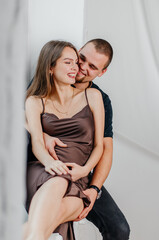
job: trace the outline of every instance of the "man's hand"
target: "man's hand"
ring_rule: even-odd
[[[91,202],[89,206],[83,209],[83,210],[80,214],[77,219],[73,220],[75,221],[79,221],[86,217],[91,210],[92,209],[97,197],[97,191],[95,189],[91,188],[89,189],[85,189],[87,190],[83,191],[84,194],[89,197]]]
[[[56,154],[55,149],[54,149],[56,145],[60,146],[61,147],[67,147],[67,145],[65,144],[57,138],[56,137],[52,137],[45,133],[43,134],[44,138],[45,146],[49,153],[55,160],[59,160]]]

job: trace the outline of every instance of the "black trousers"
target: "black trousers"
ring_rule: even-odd
[[[93,223],[99,230],[103,237],[103,240],[127,240],[129,239],[130,229],[128,224],[124,216],[108,192],[103,186],[102,188],[102,194],[100,198],[96,200],[96,201],[92,209],[89,213],[87,217],[87,219]]]

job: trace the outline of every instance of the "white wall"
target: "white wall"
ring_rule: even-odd
[[[159,155],[159,150],[158,146],[159,138],[158,131],[159,133],[159,112],[156,110],[159,109],[159,69],[159,57],[155,57],[159,55],[159,36],[157,24],[158,20],[159,2],[155,0],[149,1],[127,0],[117,1],[101,0],[100,3],[95,0],[86,0],[85,40],[97,37],[102,37],[110,41],[114,49],[114,58],[112,64],[108,70],[107,75],[103,76],[101,84],[103,88],[111,94],[112,98],[115,115],[114,116],[114,127],[117,131],[138,143],[139,144]]]
[[[77,1],[71,0],[29,0],[29,27],[28,31],[29,47],[29,65],[30,75],[29,77],[33,76],[36,65],[36,62],[42,47],[45,43],[51,40],[64,40],[69,41],[74,44],[77,48],[81,47],[83,40],[83,26],[84,4],[84,0]]]
[[[130,239],[141,240],[157,239],[158,235],[159,209],[158,204],[159,196],[157,184],[159,180],[159,150],[158,146],[159,140],[159,111],[158,113],[159,105],[159,69],[158,71],[159,61],[158,55],[159,47],[159,37],[157,24],[158,20],[159,2],[155,0],[150,1],[128,0],[117,1],[113,0],[101,0],[100,2],[95,0],[87,0],[85,11],[85,41],[97,37],[104,38],[110,42],[114,49],[114,59],[105,75],[95,82],[108,93],[112,101],[114,113],[114,129],[115,133],[114,140],[114,155],[113,166],[109,177],[105,184],[125,215],[130,225],[131,231],[131,235]]]
[[[25,0],[19,1],[14,0],[12,1],[6,0],[1,4],[0,13],[1,20],[0,23],[0,77],[1,75],[0,84],[0,159],[0,240],[10,240],[12,239],[21,240],[21,228],[23,220],[22,203],[24,201],[25,183],[25,157],[26,155],[24,149],[24,115],[23,115],[25,83],[26,82],[27,46],[27,3]]]
[[[158,188],[159,176],[159,162],[157,157],[147,152],[143,149],[121,137],[116,134],[114,138],[114,155],[113,166],[110,174],[108,179],[105,184],[106,187],[111,194],[118,205],[122,211],[125,215],[130,226],[131,231],[130,236],[130,240],[143,240],[158,239],[159,215],[159,204],[158,206],[159,198]]]

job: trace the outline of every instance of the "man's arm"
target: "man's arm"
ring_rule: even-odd
[[[104,150],[102,156],[95,169],[93,173],[92,179],[90,185],[96,185],[100,190],[102,186],[109,174],[111,167],[112,163],[113,149],[113,139],[110,137],[105,137],[103,141],[104,146]],[[79,216],[75,221],[78,221],[86,217],[91,210],[92,209],[97,197],[97,192],[96,190],[92,188],[88,188],[88,189],[84,191],[84,195],[85,193],[89,197],[91,201],[90,205],[83,210]]]
[[[49,136],[48,134],[44,133],[43,132],[43,137],[45,146],[49,153],[55,160],[59,160],[56,154],[55,150],[55,146],[57,145],[61,147],[67,147],[67,144],[65,144],[57,138],[55,137]],[[27,162],[32,161],[36,159],[33,153],[32,152],[31,139],[30,141],[31,135],[30,137],[30,132],[29,128],[27,124],[25,124],[25,127],[28,141],[27,146]]]
[[[109,174],[111,167],[112,163],[113,151],[113,138],[112,122],[113,114],[111,102],[108,96],[103,91],[102,93],[103,97],[103,101],[105,110],[105,127],[104,131],[103,148],[103,152],[102,156],[95,169],[93,173],[92,179],[90,185],[96,185],[100,190],[102,186]]]
[[[102,156],[95,169],[93,173],[92,179],[90,185],[96,185],[100,190],[102,186],[109,174],[111,167],[112,163],[113,149],[113,139],[110,137],[105,137],[103,141],[104,149]]]
[[[95,169],[94,170],[90,185],[96,185],[100,190],[102,186],[109,174],[111,167],[112,163],[113,149],[113,139],[112,122],[113,114],[111,102],[107,94],[104,93],[96,84],[91,85],[101,91],[102,94],[105,111],[105,127],[104,131],[103,148],[103,152],[102,156]],[[91,202],[89,206],[85,208],[76,220],[81,220],[81,219],[86,217],[93,206],[97,197],[97,191],[93,188],[89,188],[83,192],[90,198]]]

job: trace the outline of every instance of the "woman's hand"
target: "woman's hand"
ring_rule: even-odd
[[[64,174],[68,174],[69,172],[69,170],[65,163],[61,162],[63,161],[57,160],[52,160],[48,162],[45,164],[45,171],[49,173],[54,176],[55,174],[55,173],[59,175]]]
[[[72,179],[72,181],[77,181],[79,179],[88,175],[87,168],[85,166],[81,166],[75,163],[65,163],[67,167],[71,167],[71,170],[69,170],[69,174],[71,175]]]

